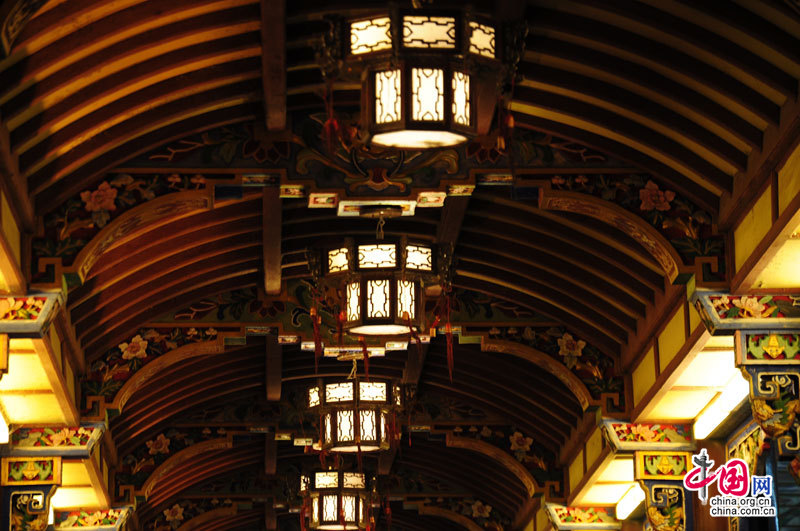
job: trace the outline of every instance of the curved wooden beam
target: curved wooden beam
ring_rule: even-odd
[[[110,223],[93,238],[81,251],[75,259],[74,264],[66,270],[77,273],[82,281],[86,279],[86,275],[98,259],[107,251],[137,236],[140,231],[153,229],[171,221],[188,215],[199,210],[211,209],[212,203],[210,190],[192,190],[187,192],[180,192],[160,197],[131,209]],[[60,264],[61,260],[57,258],[39,260],[39,272],[44,272],[47,266],[54,263]]]
[[[449,520],[457,524],[462,526],[469,531],[483,531],[483,528],[466,516],[447,509],[419,504],[417,508],[420,515],[429,516],[435,516]]]
[[[575,192],[555,190],[548,187],[540,188],[539,205],[542,209],[563,211],[585,215],[606,223],[620,230],[632,238],[645,248],[660,265],[670,282],[674,282],[683,267],[683,262],[677,252],[661,234],[649,224],[632,213],[615,204],[596,197]]]
[[[204,525],[214,520],[226,518],[236,515],[238,512],[238,505],[236,504],[229,506],[216,509],[200,514],[189,520],[179,527],[177,531],[193,531],[199,527]]]
[[[200,342],[187,344],[171,351],[146,364],[138,371],[119,389],[111,403],[106,405],[106,409],[115,409],[121,413],[126,403],[135,392],[147,384],[149,380],[171,366],[190,358],[212,354],[218,354],[224,352],[225,348],[223,336],[230,335],[222,333],[213,341]]]
[[[207,452],[233,448],[233,439],[229,436],[224,438],[214,439],[202,442],[188,447],[180,451],[169,458],[156,468],[147,479],[140,490],[141,494],[148,498],[153,489],[157,483],[171,472],[189,460]]]
[[[446,443],[447,447],[466,449],[482,454],[498,462],[512,473],[522,482],[525,487],[529,497],[532,497],[540,489],[530,472],[518,461],[502,450],[482,440],[464,437],[455,436],[452,432],[448,432],[446,436]]]
[[[584,411],[595,402],[583,382],[573,373],[563,365],[541,351],[522,344],[509,341],[490,339],[484,337],[481,341],[481,350],[485,352],[493,352],[513,355],[537,365],[555,376],[574,394]]]

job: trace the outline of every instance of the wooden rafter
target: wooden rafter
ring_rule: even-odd
[[[261,0],[262,77],[267,129],[271,131],[280,131],[285,129],[287,124],[286,111],[286,98],[287,94],[286,81],[286,26],[285,22],[286,0]]]
[[[266,342],[266,397],[268,401],[279,401],[281,398],[282,376],[282,348],[278,341],[277,335],[268,335]]]

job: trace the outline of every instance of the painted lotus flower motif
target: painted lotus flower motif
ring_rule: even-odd
[[[102,522],[103,514],[99,510],[95,512],[87,515],[82,519],[87,527],[96,526],[100,525]]]
[[[147,441],[146,444],[150,455],[164,454],[168,454],[169,452],[170,439],[169,439],[162,434],[159,434],[155,440]]]
[[[59,446],[70,440],[74,436],[76,432],[68,428],[64,428],[50,436],[49,439],[53,446]]]
[[[586,342],[582,340],[575,340],[571,334],[565,333],[562,337],[557,340],[559,347],[559,353],[561,356],[577,358],[581,356],[583,349],[586,345]]]
[[[480,435],[486,438],[491,437],[492,433],[492,429],[487,426],[483,426],[483,427],[480,432]]]
[[[149,343],[140,336],[142,335],[136,335],[131,339],[130,343],[122,343],[118,346],[122,354],[123,359],[143,358],[147,356],[146,350]]]
[[[471,507],[472,513],[473,518],[488,518],[492,510],[492,506],[491,506],[480,501],[476,501]]]
[[[116,210],[115,200],[118,192],[116,188],[112,188],[107,181],[103,181],[95,191],[83,191],[80,195],[81,199],[87,212],[97,212],[107,210]]]
[[[640,209],[646,211],[656,210],[663,211],[668,211],[671,207],[670,202],[675,199],[675,193],[671,191],[663,191],[659,189],[657,184],[650,179],[643,189],[639,190],[639,197],[641,201]]]
[[[183,509],[180,505],[176,504],[170,508],[163,511],[163,513],[167,522],[180,521],[184,519],[183,513]]]
[[[531,444],[533,443],[533,439],[530,437],[525,437],[520,431],[516,431],[509,437],[512,451],[522,451],[526,452],[530,451]]]
[[[726,294],[718,298],[713,299],[713,305],[715,309],[728,309],[730,306],[730,299]]]
[[[647,442],[652,442],[657,440],[659,436],[649,425],[641,424],[633,424],[630,429],[631,433],[642,439]]]
[[[745,317],[756,318],[760,318],[764,317],[764,312],[767,306],[761,303],[760,303],[756,297],[746,296],[733,299],[733,305],[741,309]]]

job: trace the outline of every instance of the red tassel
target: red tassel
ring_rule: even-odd
[[[391,531],[392,519],[392,513],[388,497],[388,495],[385,500],[385,506],[384,511],[386,518],[387,526],[387,530]]]
[[[346,318],[344,310],[341,310],[337,317],[337,336],[338,346],[342,347],[343,343],[343,324]]]
[[[453,378],[454,359],[453,352],[453,347],[452,328],[450,320],[450,315],[451,305],[450,296],[449,293],[446,297],[446,305],[445,309],[446,321],[445,329],[446,333],[447,358],[450,381],[452,384]]]
[[[300,525],[301,531],[307,531],[306,522],[307,513],[308,509],[308,501],[306,497],[300,510]]]
[[[316,307],[312,307],[310,311],[313,325],[313,335],[315,347],[315,375],[318,371],[318,366],[319,360],[322,356],[322,345],[320,329],[320,317],[318,314]]]
[[[365,375],[366,380],[369,381],[369,355],[364,336],[359,336],[359,342],[361,346],[363,358],[364,365]]]
[[[337,119],[335,117],[333,109],[333,81],[329,80],[326,87],[325,98],[325,104],[328,117],[323,126],[323,135],[325,139],[328,151],[333,154],[334,148],[334,140],[340,137],[340,126]]]

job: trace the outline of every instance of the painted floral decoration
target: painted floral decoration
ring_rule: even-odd
[[[155,440],[147,441],[146,444],[151,455],[162,454],[169,454],[169,449],[170,439],[166,438],[163,434],[159,434]]]
[[[582,356],[584,347],[586,346],[586,342],[582,340],[575,340],[571,334],[565,333],[562,337],[557,340],[559,347],[559,355],[564,356],[564,361],[568,368],[574,368],[578,358]]]
[[[76,428],[65,428],[61,429],[43,428],[20,428],[14,431],[12,435],[12,441],[15,446],[26,447],[80,446],[86,446],[96,429],[91,427],[80,427]]]
[[[117,189],[111,187],[107,181],[103,181],[99,186],[97,190],[91,191],[83,191],[80,195],[81,199],[84,203],[84,208],[89,212],[96,212],[116,210],[115,200],[117,196]]]
[[[777,318],[795,318],[800,317],[800,296],[786,295],[743,296],[713,295],[708,298],[714,310],[721,319],[743,319],[747,318],[754,319]]]
[[[183,509],[180,505],[176,503],[170,508],[163,511],[165,518],[167,522],[181,522],[184,518],[183,513]]]
[[[108,509],[109,510],[87,512],[82,510],[76,511],[55,512],[55,516],[56,528],[60,529],[69,528],[76,528],[98,526],[114,526],[126,510],[122,510]]]
[[[36,320],[41,312],[45,304],[47,299],[43,297],[5,297],[0,299],[0,320]]]
[[[675,193],[672,191],[664,191],[660,190],[657,184],[650,179],[643,189],[639,190],[639,197],[641,201],[640,209],[647,211],[655,209],[661,211],[668,211],[671,207],[670,202],[675,199]]]
[[[653,442],[684,443],[691,442],[691,425],[671,424],[647,424],[613,423],[612,427],[616,435],[621,442]]]
[[[520,431],[515,431],[509,438],[511,445],[511,449],[514,453],[520,451],[524,453],[530,451],[533,440],[531,437],[525,437]]]
[[[473,518],[488,518],[492,510],[492,506],[484,503],[480,501],[475,501],[472,505],[471,509]]]
[[[147,356],[147,350],[148,342],[141,337],[141,335],[135,335],[130,341],[130,343],[121,343],[118,347],[122,353],[122,358],[126,360],[137,358],[143,358]]]

